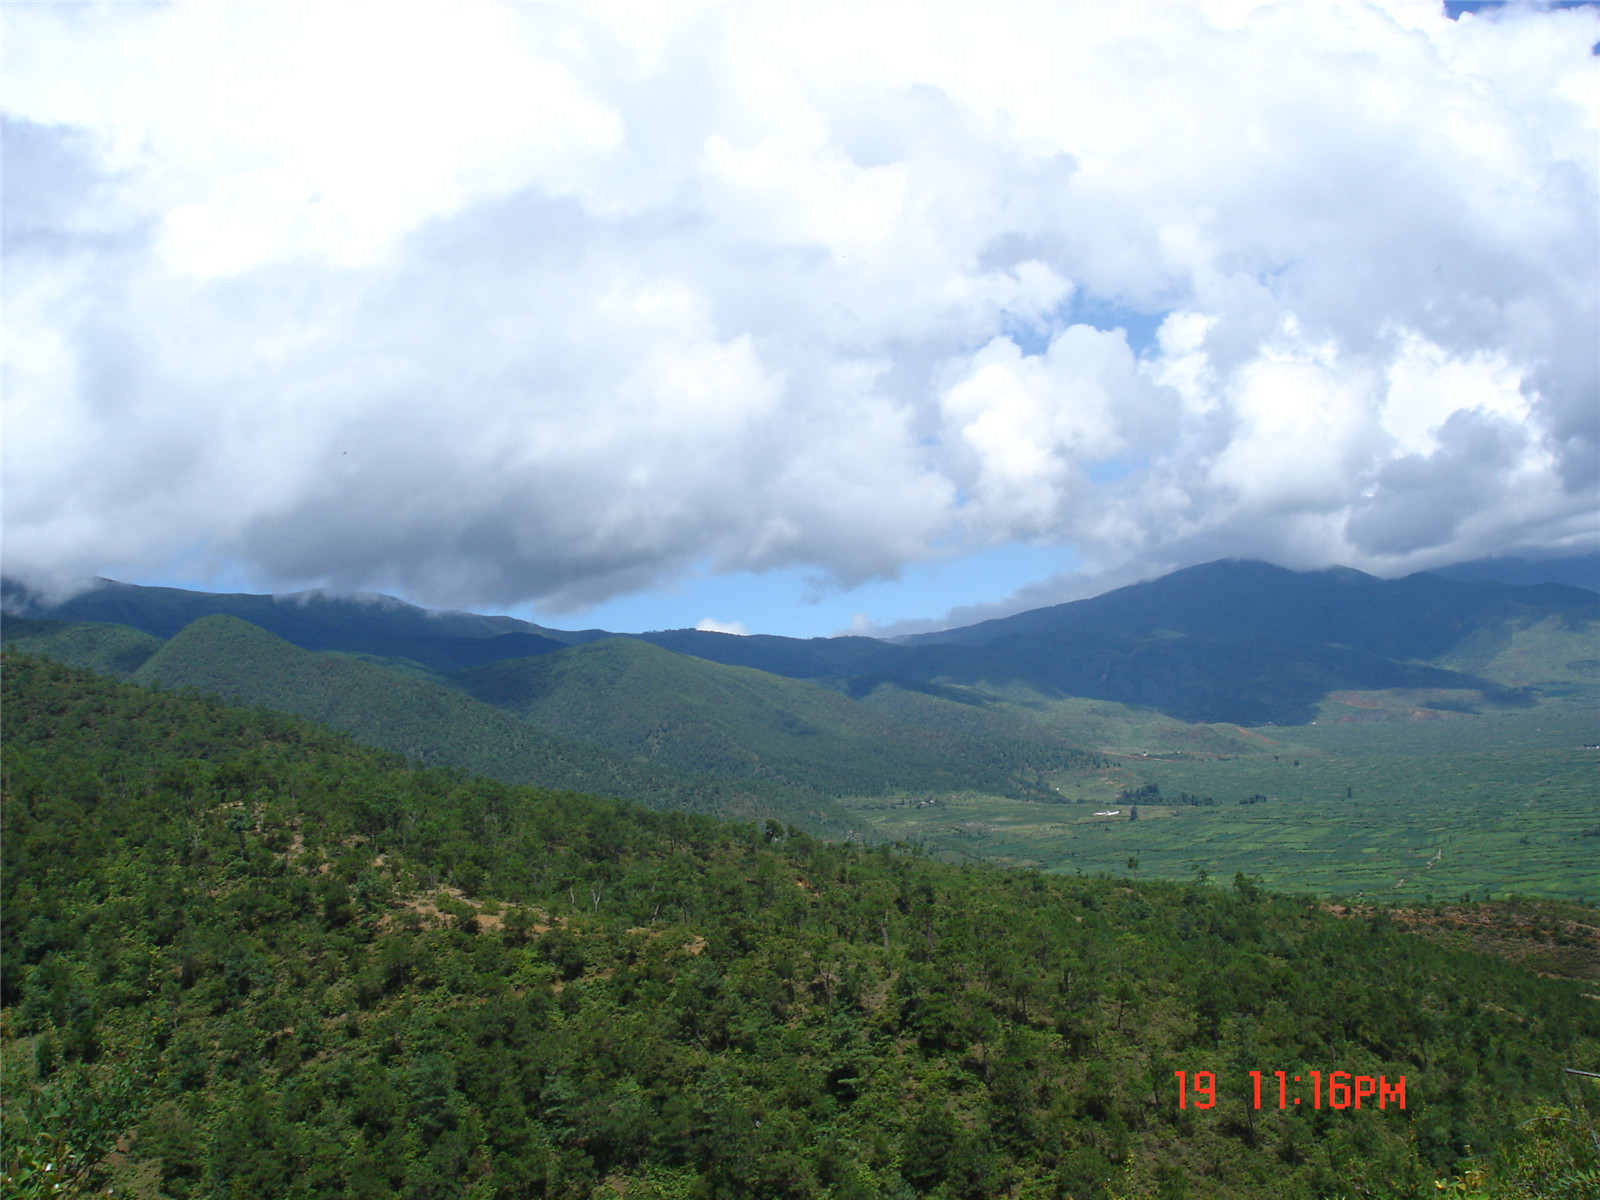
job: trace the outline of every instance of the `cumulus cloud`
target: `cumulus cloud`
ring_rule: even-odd
[[[271,585],[393,590],[427,603],[571,611],[696,570],[806,569],[833,588],[894,576],[909,564],[1019,540],[1066,546],[1109,581],[1227,554],[1395,572],[1516,547],[1593,547],[1600,493],[1596,12],[1515,7],[1452,21],[1430,5],[1095,5],[926,13],[898,7],[564,7],[475,3],[398,10],[362,4],[182,5],[8,6],[5,12],[5,527],[7,572],[38,577],[227,567]],[[1065,598],[1070,582],[1043,581],[1025,599]]]

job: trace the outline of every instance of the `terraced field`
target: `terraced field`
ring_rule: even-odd
[[[849,801],[866,836],[917,839],[939,857],[971,856],[1056,871],[1177,879],[1201,869],[1220,881],[1244,871],[1272,889],[1410,903],[1517,894],[1592,901],[1600,897],[1600,718],[1591,702],[1555,701],[1531,709],[1470,714],[1452,711],[1436,695],[1368,693],[1330,698],[1315,725],[1232,730],[1232,744],[1260,749],[1222,756],[1150,753],[1113,756],[1111,768],[1057,777],[1062,804],[1026,803],[970,794],[898,801]],[[1125,800],[1122,793],[1154,784],[1160,793]],[[1184,792],[1213,804],[1176,803]]]

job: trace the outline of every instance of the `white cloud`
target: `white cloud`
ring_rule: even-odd
[[[1264,345],[1258,357],[1234,372],[1226,403],[1234,424],[1228,444],[1212,461],[1209,480],[1221,493],[1233,496],[1243,512],[1336,511],[1347,501],[1350,483],[1373,458],[1374,423],[1372,419],[1373,382],[1359,364],[1345,363],[1334,344],[1307,345],[1289,320],[1281,337]]]
[[[1009,536],[1047,537],[1073,527],[1072,507],[1089,490],[1085,469],[1132,448],[1146,453],[1162,439],[1155,425],[1164,397],[1141,376],[1124,334],[1077,324],[1056,335],[1042,355],[1024,355],[1010,337],[998,337],[975,354],[958,359],[959,376],[939,394],[947,445],[953,448],[951,470],[970,498],[961,515],[978,539],[999,529]]]
[[[140,172],[150,200],[165,213],[164,249],[171,266],[200,275],[227,274],[283,256],[309,255],[339,262],[367,262],[420,221],[456,210],[474,196],[506,192],[533,182],[557,192],[574,186],[586,158],[616,149],[622,131],[616,112],[587,94],[558,56],[559,27],[528,28],[510,7],[471,0],[405,9],[353,0],[329,4],[295,1],[266,6],[120,5],[54,12],[49,6],[17,6],[8,13],[7,111],[30,119],[91,129],[103,140],[109,166]]]
[[[707,617],[699,621],[694,628],[700,631],[714,632],[741,636],[748,636],[749,630],[743,622],[723,622]]]
[[[1431,5],[1083,5],[974,10],[792,6],[634,7],[313,5],[9,6],[5,9],[5,527],[7,571],[137,574],[184,560],[252,571],[265,585],[392,589],[432,602],[577,608],[711,564],[716,571],[808,568],[826,588],[894,577],[905,565],[1019,539],[1071,546],[1108,580],[1230,552],[1395,571],[1514,546],[1592,544],[1600,491],[1599,261],[1595,12],[1514,8],[1452,22]],[[1139,313],[1161,333],[1142,354],[1094,312]]]
[[[1476,353],[1468,357],[1453,356],[1437,345],[1413,333],[1405,337],[1388,366],[1388,385],[1382,412],[1383,426],[1404,453],[1424,453],[1437,447],[1440,428],[1458,410],[1500,416],[1519,423],[1529,419],[1529,400],[1523,389],[1523,375],[1500,354]]]

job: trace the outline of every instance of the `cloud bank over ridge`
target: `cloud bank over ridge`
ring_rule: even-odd
[[[424,603],[569,612],[694,571],[805,569],[838,588],[894,576],[908,565],[1019,541],[1061,545],[1113,579],[1228,555],[1392,573],[1518,548],[1593,549],[1600,509],[1600,113],[1596,11],[1511,8],[1452,21],[1430,5],[1089,5],[946,11],[768,6],[628,8],[469,4],[399,9],[350,5],[7,7],[5,18],[5,552],[7,573],[50,575],[237,568],[268,586],[392,590]]]

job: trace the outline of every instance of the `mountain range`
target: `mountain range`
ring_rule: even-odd
[[[107,582],[53,604],[15,583],[4,584],[6,644],[143,683],[184,686],[311,717],[373,745],[514,782],[632,796],[656,805],[789,820],[836,830],[848,821],[832,805],[841,796],[973,790],[1043,801],[1056,799],[1049,774],[1093,761],[1097,749],[1047,717],[1051,703],[1076,696],[1148,710],[1172,721],[1234,726],[1305,723],[1328,693],[1410,689],[1450,692],[1453,705],[1516,706],[1594,689],[1600,592],[1557,582],[1521,585],[1424,573],[1387,581],[1346,568],[1301,573],[1261,562],[1219,560],[1088,599],[898,641],[853,637],[803,639],[679,630],[630,635],[551,629],[509,617],[430,611],[382,596],[216,594]]]

